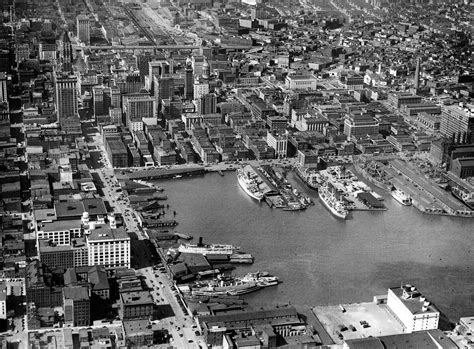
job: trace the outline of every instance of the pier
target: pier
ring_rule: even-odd
[[[150,180],[165,179],[172,178],[178,176],[191,176],[204,175],[205,171],[204,167],[191,167],[187,168],[165,169],[164,168],[156,169],[146,169],[134,171],[127,170],[127,172],[123,170],[121,172],[122,176],[131,180]]]
[[[371,188],[361,181],[359,179],[355,174],[348,170],[343,166],[334,166],[320,172],[321,176],[330,182],[341,196],[348,202],[347,209],[353,211],[357,210],[362,211],[385,211],[386,209],[383,203],[374,196]]]

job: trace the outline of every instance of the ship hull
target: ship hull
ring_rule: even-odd
[[[405,206],[409,206],[413,204],[412,203],[411,200],[407,199],[405,199],[399,195],[396,191],[392,191],[391,194],[394,199],[401,204]]]
[[[342,219],[346,219],[348,214],[349,213],[342,213],[338,211],[329,204],[323,194],[322,195],[320,190],[319,195],[320,200],[323,202],[323,203],[326,208],[335,216]]]
[[[240,187],[244,190],[244,192],[252,198],[260,202],[263,198],[263,193],[254,193],[251,191],[249,189],[244,181],[242,177],[244,175],[240,175],[238,172],[237,174],[238,182]]]

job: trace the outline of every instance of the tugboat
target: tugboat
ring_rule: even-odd
[[[343,201],[336,196],[335,190],[331,184],[326,180],[319,188],[318,194],[320,198],[323,203],[330,211],[334,215],[339,218],[346,219],[349,213]]]

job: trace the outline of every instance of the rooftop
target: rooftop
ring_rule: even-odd
[[[390,288],[389,290],[393,292],[405,306],[409,309],[412,314],[425,313],[434,312],[438,312],[437,308],[429,302],[427,302],[426,298],[422,296],[422,294],[415,289],[415,291],[411,291],[410,287],[404,286],[400,287]],[[425,304],[428,310],[422,311]]]
[[[44,222],[43,221],[41,229],[39,226],[38,230],[40,230],[44,232],[63,231],[64,230],[77,229],[81,228],[82,223],[80,219],[73,219],[71,220],[64,220],[49,222]]]
[[[149,291],[144,290],[142,291],[128,292],[124,292],[120,294],[121,300],[124,305],[142,305],[153,304],[153,299]]]
[[[56,211],[56,215],[58,219],[70,217],[76,217],[81,216],[84,211],[84,207],[82,201],[58,201],[60,202],[56,202],[54,206]]]
[[[71,299],[75,301],[84,300],[89,300],[89,296],[88,289],[87,287],[79,286],[67,286],[69,287],[64,287],[63,290],[64,299]]]
[[[89,242],[93,241],[116,240],[130,240],[130,238],[123,227],[115,228],[117,229],[112,229],[107,225],[98,225],[95,229],[91,231],[91,233],[87,238]]]

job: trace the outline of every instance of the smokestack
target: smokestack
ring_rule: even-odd
[[[203,246],[203,241],[202,243],[203,238],[201,237],[199,237],[198,247],[199,246]]]
[[[414,86],[417,91],[419,87],[419,83],[420,67],[420,57],[418,57],[417,60],[415,74]]]

